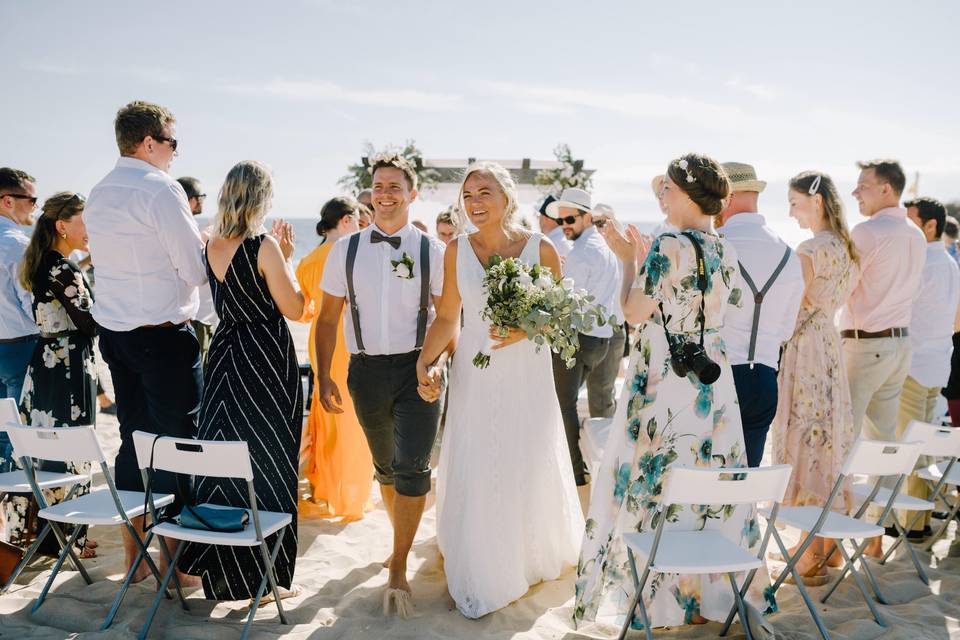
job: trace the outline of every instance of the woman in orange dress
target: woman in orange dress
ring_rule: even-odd
[[[326,517],[341,517],[346,521],[361,519],[369,499],[374,472],[370,451],[349,396],[344,395],[343,414],[325,413],[318,398],[317,384],[315,385],[301,457],[304,462],[304,474],[311,484],[313,502],[324,505]],[[324,241],[300,262],[295,272],[305,298],[305,311],[301,321],[310,321],[309,348],[310,361],[315,377],[317,364],[313,347],[317,316],[323,295],[319,287],[327,256],[337,239],[357,232],[361,205],[351,198],[337,197],[328,201],[321,210],[317,231]],[[340,388],[346,388],[349,355],[345,346],[342,318],[330,373]]]

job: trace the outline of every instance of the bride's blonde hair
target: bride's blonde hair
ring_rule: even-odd
[[[507,199],[507,203],[502,221],[502,227],[506,236],[511,239],[516,239],[524,233],[519,221],[519,210],[517,186],[508,170],[498,163],[487,161],[479,161],[469,165],[465,171],[460,186],[458,200],[458,216],[460,220],[460,229],[466,229],[468,220],[463,198],[463,192],[466,181],[473,173],[482,172],[492,177],[497,183],[501,191]]]

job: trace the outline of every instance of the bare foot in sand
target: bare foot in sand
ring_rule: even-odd
[[[394,561],[391,556],[390,571],[390,576],[388,582],[388,587],[394,589],[400,589],[410,593],[411,588],[406,578],[406,562]]]

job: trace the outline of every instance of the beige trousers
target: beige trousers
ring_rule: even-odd
[[[936,402],[942,387],[926,387],[921,385],[909,375],[905,380],[901,395],[897,420],[897,438],[901,439],[906,428],[910,421],[915,420],[929,423],[933,423]],[[905,483],[904,490],[911,496],[923,499],[928,499],[930,494],[928,482],[912,476]],[[899,511],[898,516],[903,527],[907,527],[917,512],[907,511]],[[921,530],[930,523],[931,512],[927,511],[914,527],[915,530]],[[929,463],[925,456],[921,456],[918,466],[925,466]]]
[[[855,433],[865,438],[877,440],[893,441],[897,440],[897,419],[901,391],[908,375],[911,357],[911,345],[908,337],[898,338],[886,338],[864,339],[845,338],[841,341],[850,390]],[[883,511],[879,508],[871,508],[867,514],[872,521],[878,521]],[[896,477],[887,477],[882,485],[892,489],[896,482]],[[869,481],[876,482],[875,476]]]

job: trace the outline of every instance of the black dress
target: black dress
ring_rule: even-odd
[[[44,255],[32,288],[34,318],[41,332],[25,377],[19,408],[24,424],[40,427],[54,427],[91,425],[95,422],[97,379],[93,340],[98,328],[91,314],[93,294],[79,267],[56,251],[51,250]],[[40,467],[47,471],[87,474],[90,470],[90,463],[68,463],[44,462]],[[45,490],[45,500],[52,505],[64,499],[64,489]],[[41,550],[48,552],[57,549],[55,539],[50,535]],[[77,538],[77,546],[82,549],[86,542],[85,526]],[[75,494],[82,495],[90,490],[87,482]],[[21,535],[11,535],[11,541],[23,541]],[[20,507],[25,508],[26,500],[21,498]]]
[[[286,534],[275,564],[279,585],[290,589],[297,555],[297,513],[298,459],[302,426],[302,390],[296,352],[286,321],[278,310],[256,265],[263,235],[243,240],[230,263],[223,282],[216,280],[207,260],[207,273],[220,323],[209,347],[197,436],[201,440],[247,441],[254,469],[254,484],[259,510],[291,513],[293,525]],[[260,548],[214,546],[192,543],[186,547],[179,566],[185,573],[201,576],[206,598],[219,600],[235,600],[253,598],[263,576]],[[245,481],[197,477],[196,501],[249,508]],[[276,537],[266,538],[271,551]]]

